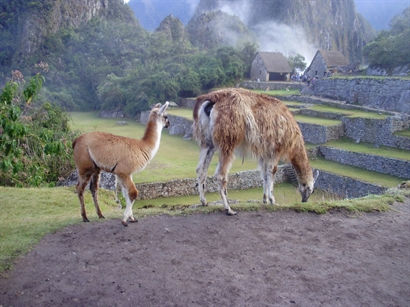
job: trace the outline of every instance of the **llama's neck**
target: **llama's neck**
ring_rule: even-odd
[[[310,166],[307,154],[304,146],[302,142],[301,144],[297,145],[296,149],[293,154],[293,157],[291,158],[291,162],[297,174],[298,179],[299,183],[308,183],[311,181],[313,181],[313,177],[312,170]]]
[[[160,141],[162,129],[162,125],[154,120],[150,120],[148,123],[143,137],[142,140],[150,150],[151,151],[150,156],[150,160],[154,157],[158,150],[160,145]]]

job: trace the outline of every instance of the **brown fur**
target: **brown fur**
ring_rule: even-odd
[[[151,112],[144,136],[141,140],[111,134],[103,132],[92,132],[81,135],[73,141],[73,153],[74,159],[78,172],[78,178],[77,191],[80,201],[83,221],[88,221],[85,210],[83,194],[86,187],[91,178],[90,188],[98,216],[103,219],[98,203],[97,195],[99,176],[101,170],[115,174],[126,191],[132,207],[132,202],[138,197],[138,192],[131,178],[132,174],[144,168],[153,157],[155,153],[153,151],[158,141],[158,147],[161,131],[157,126],[162,125],[167,126],[169,123],[165,115],[159,113],[159,106],[157,105]],[[122,222],[126,224],[126,220]]]

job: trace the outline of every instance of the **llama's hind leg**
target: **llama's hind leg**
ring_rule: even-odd
[[[98,188],[100,175],[100,171],[99,169],[95,171],[91,177],[90,186],[90,188],[92,195],[95,207],[97,214],[100,219],[105,217],[103,216],[98,203]]]
[[[217,176],[219,181],[221,198],[223,202],[226,214],[229,215],[235,215],[238,213],[236,212],[230,208],[228,201],[227,195],[228,173],[232,163],[233,157],[233,153],[220,153],[219,167],[219,171]]]
[[[121,210],[122,206],[120,200],[118,196],[118,193],[121,188],[121,185],[117,176],[118,175],[114,175],[115,180],[114,183],[114,194],[115,200]]]
[[[200,199],[202,205],[204,206],[208,205],[205,197],[207,173],[210,163],[215,152],[215,148],[212,146],[208,146],[210,147],[202,147],[201,149],[200,156],[198,164],[196,171],[197,175],[197,182]]]
[[[84,223],[85,222],[89,222],[86,213],[84,201],[84,191],[89,181],[92,174],[91,172],[87,172],[81,173],[79,171],[78,178],[78,182],[76,186],[78,197],[80,201],[81,211],[81,215]]]
[[[131,176],[123,176],[125,177],[120,177],[123,189],[123,194],[126,200],[126,209],[125,209],[123,218],[122,223],[125,227],[126,226],[128,221],[133,222],[137,222],[137,219],[134,218],[132,210],[133,204],[138,195],[138,192],[131,178]]]
[[[273,163],[260,160],[259,162],[261,170],[261,173],[263,181],[263,203],[265,204],[269,201],[270,204],[275,204],[275,199],[273,194],[274,176],[277,170],[277,165]]]

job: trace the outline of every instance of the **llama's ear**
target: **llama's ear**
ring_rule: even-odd
[[[164,105],[160,108],[159,113],[159,114],[163,114],[164,112],[167,108],[169,104],[169,103],[167,100]]]
[[[313,180],[315,185],[315,183],[319,175],[319,170],[315,169],[317,170],[315,170],[313,175],[314,179]]]
[[[155,104],[152,108],[152,109],[156,108],[160,108],[162,106],[160,105],[162,104],[159,103]]]

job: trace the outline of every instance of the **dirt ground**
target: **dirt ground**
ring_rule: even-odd
[[[68,227],[46,237],[27,255],[19,260],[7,279],[0,279],[0,306],[180,306],[310,306],[314,305],[349,306],[410,306],[410,201],[404,204],[397,204],[391,212],[366,214],[352,217],[342,213],[334,213],[323,215],[289,212],[240,212],[237,216],[229,217],[221,213],[172,217],[168,216],[158,216],[145,218],[126,228],[121,225],[120,220],[86,223]]]

